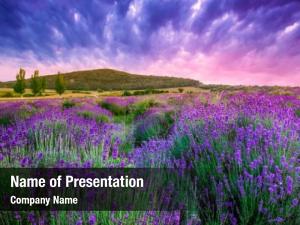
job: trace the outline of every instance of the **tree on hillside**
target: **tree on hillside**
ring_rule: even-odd
[[[39,76],[39,71],[37,70],[35,70],[33,75],[31,76],[30,85],[32,92],[34,95],[41,94],[42,90],[42,86],[41,79]]]
[[[60,95],[64,93],[65,89],[64,77],[59,72],[55,81],[55,88],[56,92]]]
[[[24,94],[26,86],[25,79],[25,73],[26,73],[24,69],[20,68],[20,70],[16,77],[16,82],[13,88],[15,92],[21,94],[21,96]]]
[[[45,77],[42,77],[41,80],[41,91],[44,92],[45,92],[46,86],[46,81]]]

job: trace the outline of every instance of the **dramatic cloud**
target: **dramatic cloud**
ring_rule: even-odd
[[[174,75],[194,78],[207,83],[300,85],[300,0],[180,0],[98,0],[84,1],[66,0],[30,1],[22,0],[16,1],[0,0],[0,81],[13,79],[19,67],[24,67],[29,73],[36,68],[45,74],[83,69],[108,67],[141,73],[165,75]]]

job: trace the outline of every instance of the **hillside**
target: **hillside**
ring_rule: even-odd
[[[77,71],[68,73],[63,73],[66,83],[67,89],[76,90],[99,90],[97,89],[106,90],[147,89],[148,88],[169,88],[173,87],[194,86],[198,86],[199,82],[195,80],[189,79],[171,77],[157,76],[151,76],[131,74],[126,72],[109,69],[98,69],[96,70]],[[56,75],[45,75],[48,90],[49,89],[53,89],[54,87]],[[0,87],[12,87],[14,84],[14,80],[9,82],[0,82]],[[29,78],[25,81],[29,84]]]

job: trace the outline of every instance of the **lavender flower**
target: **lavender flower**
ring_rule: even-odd
[[[31,163],[31,161],[29,157],[26,156],[24,157],[20,160],[20,163],[21,167],[28,167]]]
[[[288,195],[291,195],[293,191],[293,178],[291,176],[287,176],[286,181],[286,190]]]
[[[4,156],[1,152],[0,154],[0,161],[3,161],[4,160]]]
[[[83,225],[83,222],[81,218],[76,221],[76,225]]]
[[[91,214],[89,217],[88,221],[89,223],[89,225],[95,225],[96,223],[96,218],[95,214]]]

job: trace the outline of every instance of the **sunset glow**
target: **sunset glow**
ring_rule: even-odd
[[[300,84],[300,2],[296,0],[262,0],[258,1],[248,0],[241,1],[233,0],[134,0],[72,1],[67,0],[55,1],[10,1],[0,0],[0,81],[14,80],[19,67],[26,68],[28,78],[35,69],[39,69],[42,74],[101,68],[111,68],[136,73],[186,77],[196,79],[204,83],[259,85],[287,85],[296,86]]]

